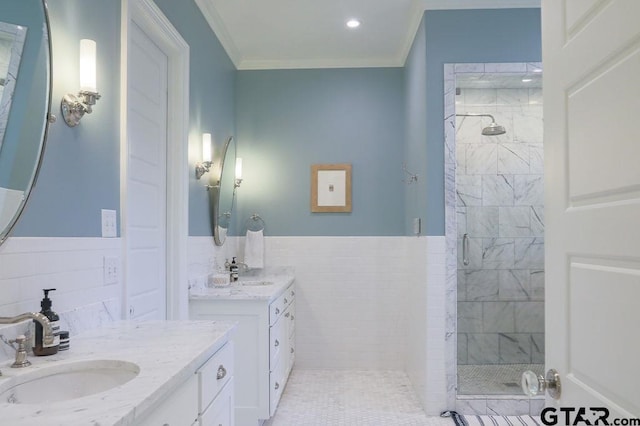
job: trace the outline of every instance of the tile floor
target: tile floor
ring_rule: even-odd
[[[329,370],[302,370],[294,369],[290,377],[275,416],[264,426],[424,426],[450,426],[454,424],[452,420],[436,417],[426,417],[414,393],[408,378],[403,371],[351,371]]]

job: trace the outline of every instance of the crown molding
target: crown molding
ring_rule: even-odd
[[[242,56],[234,41],[220,16],[217,11],[211,0],[194,0],[208,24],[222,45],[227,54],[237,69],[242,61]]]

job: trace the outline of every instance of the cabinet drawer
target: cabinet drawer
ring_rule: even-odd
[[[272,416],[274,414],[286,383],[286,360],[281,359],[276,365],[273,370],[270,374],[270,389],[269,393],[270,405],[270,415]]]
[[[234,426],[235,422],[234,421],[234,381],[230,380],[223,388],[213,402],[201,416],[199,424],[201,426]]]
[[[293,301],[289,306],[285,312],[285,318],[287,321],[288,336],[290,337],[294,335],[295,331],[295,301]]]
[[[291,285],[275,300],[271,303],[270,308],[270,325],[273,325],[277,320],[284,312],[289,305],[293,302],[295,293],[293,289],[293,285]]]
[[[211,357],[197,372],[200,392],[199,409],[199,413],[203,413],[211,403],[226,383],[230,381],[234,373],[234,361],[233,342],[230,341]]]
[[[288,343],[287,328],[286,329],[287,323],[286,318],[283,317],[270,328],[270,345],[269,349],[270,365],[270,370],[271,372],[277,363],[281,353],[287,350]]]

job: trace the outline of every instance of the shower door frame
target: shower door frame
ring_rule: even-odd
[[[468,74],[473,73],[484,74],[515,73],[542,68],[542,62],[515,62],[513,63],[444,63],[444,184],[445,206],[446,285],[445,362],[445,369],[447,384],[447,405],[460,411],[463,406],[458,398],[457,387],[457,257],[456,176],[456,142],[455,138],[456,128],[456,107],[455,103],[456,91],[456,74],[461,73]],[[475,398],[473,402],[476,406],[483,403],[486,411],[486,401]],[[511,406],[508,396],[499,396],[506,402],[505,407]],[[499,413],[503,415],[523,413],[506,413]],[[469,408],[476,411],[470,404]]]

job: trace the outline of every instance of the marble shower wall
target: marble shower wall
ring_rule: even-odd
[[[486,113],[494,115],[496,122],[506,128],[506,134],[497,136],[483,136],[480,131],[491,122],[488,117],[456,117],[455,149],[456,167],[456,202],[458,267],[457,274],[457,364],[544,363],[544,250],[542,89],[462,89],[455,102],[455,113]],[[462,238],[465,233],[469,236],[469,264],[465,266],[462,261]]]

